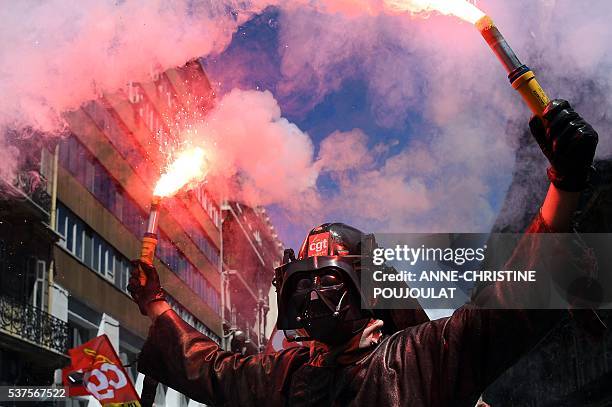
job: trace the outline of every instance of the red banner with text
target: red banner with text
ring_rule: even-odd
[[[103,406],[122,407],[140,407],[140,399],[130,379],[114,349],[107,335],[101,335],[76,348],[70,349],[68,352],[71,359],[71,365],[63,369],[63,383],[68,389],[69,396],[83,396],[90,395],[97,399]]]

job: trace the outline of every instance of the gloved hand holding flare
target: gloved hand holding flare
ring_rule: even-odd
[[[522,64],[494,23],[492,19],[474,5],[466,0],[383,0],[388,11],[395,12],[425,13],[436,12],[446,15],[452,15],[472,24],[477,28],[493,52],[498,58],[508,74],[508,78],[514,89],[518,91],[527,105],[536,116],[542,117],[544,111],[550,100],[535,78],[535,74],[526,66]]]

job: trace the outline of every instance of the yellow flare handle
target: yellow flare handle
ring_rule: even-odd
[[[513,82],[512,87],[518,91],[533,113],[538,116],[542,117],[544,110],[550,101],[549,98],[538,82],[533,71],[527,71]]]
[[[140,261],[148,265],[152,266],[157,243],[157,238],[150,236],[145,236],[142,240],[141,252],[140,257]],[[146,276],[142,271],[139,276],[140,281],[142,286],[146,284]]]
[[[531,110],[534,114],[541,117],[550,100],[535,78],[535,74],[524,65],[520,61],[490,17],[486,15],[476,21],[475,26],[478,29],[490,48],[497,57],[508,73],[512,85],[520,94]],[[521,75],[517,77],[514,75]]]

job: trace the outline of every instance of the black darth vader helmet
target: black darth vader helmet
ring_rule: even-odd
[[[357,229],[342,223],[327,223],[312,229],[306,237],[296,258],[293,249],[285,250],[283,264],[275,270],[274,284],[277,291],[278,313],[277,328],[282,329],[290,340],[316,340],[332,345],[344,342],[362,330],[372,317],[385,320],[385,331],[389,333],[406,326],[417,324],[428,320],[423,310],[409,310],[403,312],[362,309],[362,301],[367,302],[360,289],[360,274],[364,263],[362,253],[371,253],[376,243],[373,235],[366,235]]]
[[[296,258],[292,249],[286,250],[282,265],[276,269],[274,283],[277,289],[278,315],[277,328],[284,330],[289,339],[293,339],[297,336],[302,340],[312,339],[331,344],[341,343],[354,335],[362,329],[371,317],[369,312],[361,309],[361,304],[358,275],[361,258],[361,248],[363,232],[342,223],[329,223],[313,228],[305,239]]]

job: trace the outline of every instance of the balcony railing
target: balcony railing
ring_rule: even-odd
[[[14,180],[10,182],[0,179],[0,215],[18,218],[34,218],[39,219],[46,223],[49,221],[49,214],[51,203],[51,198],[47,190],[47,181],[38,171],[23,171],[18,173]]]
[[[69,340],[67,323],[34,306],[22,302],[10,297],[4,296],[0,296],[0,331],[58,353],[67,354]]]
[[[49,212],[51,204],[51,198],[47,190],[47,179],[38,171],[21,171],[17,176],[14,182],[14,186],[19,189],[30,199],[46,212]]]

